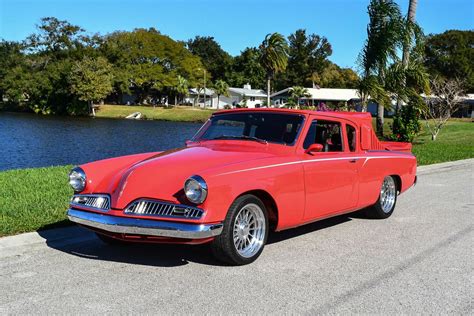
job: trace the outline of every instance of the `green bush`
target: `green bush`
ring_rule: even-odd
[[[421,106],[420,102],[424,102],[419,95],[414,95],[410,97],[408,105],[404,106],[403,105],[393,118],[392,133],[389,138],[394,141],[407,142],[412,142],[419,135],[421,131],[420,114],[420,110]]]

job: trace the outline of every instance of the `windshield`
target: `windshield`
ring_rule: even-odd
[[[303,123],[303,116],[291,114],[265,113],[254,112],[256,113],[246,112],[248,113],[237,113],[223,114],[212,116],[204,131],[198,133],[196,140],[231,139],[254,141],[264,143],[268,142],[273,143],[277,143],[287,145],[293,145],[296,140],[298,134]]]

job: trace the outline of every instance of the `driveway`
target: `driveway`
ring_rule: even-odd
[[[265,313],[400,313],[449,313],[472,314],[473,280],[474,159],[466,161],[420,168],[417,186],[400,196],[393,216],[386,220],[368,220],[355,215],[341,216],[273,235],[260,258],[253,264],[241,267],[222,266],[214,260],[206,246],[162,246],[152,245],[117,247],[106,246],[87,231],[77,227],[0,239],[0,314],[48,313],[161,313],[232,313],[260,314]]]

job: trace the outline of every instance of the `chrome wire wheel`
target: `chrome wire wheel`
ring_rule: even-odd
[[[381,188],[380,197],[380,201],[381,207],[383,212],[387,214],[391,212],[395,203],[397,191],[394,179],[390,176],[386,176],[384,180]]]
[[[233,240],[235,248],[241,257],[249,258],[257,254],[264,244],[266,229],[266,222],[264,214],[261,208],[257,204],[251,203],[242,207],[235,218],[233,229]]]

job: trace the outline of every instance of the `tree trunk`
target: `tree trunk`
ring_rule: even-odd
[[[383,136],[384,117],[384,106],[380,104],[379,103],[378,107],[376,123],[376,128],[378,135]]]
[[[270,77],[267,77],[267,107],[270,107],[271,103],[270,102],[270,95],[271,85],[271,81]]]
[[[89,101],[90,113],[91,113],[94,118],[95,116],[95,110],[93,105],[93,101]]]
[[[407,17],[407,21],[406,28],[409,29],[413,23],[415,23],[416,10],[417,6],[417,1],[419,0],[410,0],[409,5]],[[402,65],[405,70],[408,66],[410,57],[411,41],[411,31],[410,33],[410,37],[409,39],[404,41],[402,59]],[[402,105],[402,100],[398,97],[397,96],[396,113],[398,113]],[[407,85],[406,84],[405,79],[403,83],[403,86]]]
[[[217,107],[216,105],[217,110],[219,110],[220,96],[218,93],[217,98]]]
[[[435,129],[432,134],[432,141],[436,141],[437,137],[437,136],[439,133],[440,129],[436,128]]]
[[[175,95],[175,100],[174,105],[176,108],[177,104],[177,95]]]

